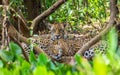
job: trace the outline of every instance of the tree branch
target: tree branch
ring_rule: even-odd
[[[15,14],[17,14],[17,16],[11,16],[15,23],[18,24],[18,19],[20,19],[20,30],[25,37],[29,37],[30,35],[29,28],[27,27],[27,23],[26,19],[25,19],[20,11],[16,12],[12,7],[10,7],[10,11],[12,15]]]
[[[29,61],[29,59],[27,55],[24,50],[19,41],[17,41],[14,37],[10,37],[11,39],[21,47],[22,51],[23,54],[26,60]]]
[[[92,39],[90,40],[92,41],[90,41],[83,46],[76,54],[80,54],[81,55],[82,54],[87,50],[93,45],[96,43],[98,42],[96,41],[99,41],[101,37],[107,33],[112,26],[116,24],[115,19],[117,18],[118,12],[117,4],[117,0],[110,0],[110,19],[108,24],[106,28],[96,36]]]
[[[68,0],[59,0],[54,4],[52,5],[54,6],[52,6],[41,14],[34,19],[32,23],[31,27],[33,30],[34,33],[35,29],[40,21],[41,21],[51,14],[64,3]]]

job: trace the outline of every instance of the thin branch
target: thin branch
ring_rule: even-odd
[[[11,12],[14,12],[12,13],[17,14],[17,16],[23,23],[28,30],[27,24],[27,21],[26,20],[23,16],[21,11],[17,12],[11,7],[10,8]]]
[[[51,14],[64,3],[68,0],[59,0],[54,4],[52,5],[54,6],[52,6],[41,14],[34,19],[31,26],[31,30],[32,28],[34,33],[35,29],[40,21],[41,21]]]
[[[13,41],[14,39],[15,44],[16,43],[21,47],[22,51],[23,54],[26,60],[29,61],[29,59],[26,53],[25,52],[25,51],[21,45],[19,41],[17,41],[14,37],[10,37]]]
[[[6,7],[6,4],[8,3],[4,3],[8,1],[7,0],[2,2],[5,2],[3,3],[4,5],[3,6],[4,10],[3,8],[4,15],[3,16],[4,18],[2,24],[2,44],[1,48],[3,49],[4,47],[8,47],[8,45],[10,41],[9,39],[7,26],[9,25],[7,13],[8,9],[8,7]]]
[[[13,20],[17,23],[18,23],[17,19],[21,20],[20,21],[20,30],[24,36],[29,37],[30,36],[29,29],[27,26],[27,22],[26,19],[25,19],[20,11],[16,12],[11,6],[10,9],[11,14],[17,14],[17,16],[12,16]]]
[[[0,5],[0,8],[4,8],[5,7],[11,9],[9,10],[12,16],[11,16],[15,23],[18,23],[18,20],[16,19],[20,19],[20,29],[23,35],[27,37],[29,37],[30,36],[29,29],[27,26],[27,22],[23,15],[21,11],[18,12],[13,9],[13,8],[8,5]],[[13,16],[13,14],[17,14],[17,16]]]

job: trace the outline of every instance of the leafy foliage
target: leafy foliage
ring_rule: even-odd
[[[53,14],[49,16],[49,20],[52,22],[56,21],[57,22],[68,22],[73,26],[73,30],[75,29],[79,29],[76,27],[79,27],[81,25],[86,24],[91,22],[100,21],[98,22],[103,23],[105,20],[109,15],[109,12],[108,14],[106,7],[107,9],[109,5],[109,1],[107,0],[88,0],[88,5],[86,6],[83,5],[84,0],[70,0],[63,5],[54,13]]]

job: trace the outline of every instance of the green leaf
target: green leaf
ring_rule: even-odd
[[[15,60],[20,62],[20,65],[25,59],[23,57],[19,56],[17,56],[17,60]]]
[[[30,72],[30,65],[27,61],[23,61],[22,64],[21,71],[22,69],[22,75],[28,75]]]
[[[55,74],[51,71],[47,71],[47,67],[43,66],[39,66],[33,71],[33,75],[53,75]]]
[[[50,69],[55,71],[59,69],[58,68],[51,60],[47,65]]]
[[[94,62],[94,69],[95,75],[107,75],[107,66],[105,62],[105,61],[102,56],[99,55],[95,57]]]
[[[22,75],[20,73],[20,69],[21,68],[17,67],[13,70],[12,70],[11,74],[14,75]],[[24,73],[23,75],[25,75]],[[23,71],[23,70],[22,69],[22,71]]]
[[[47,70],[45,66],[39,66],[34,70],[33,75],[48,75],[47,72]]]
[[[38,64],[41,65],[46,65],[50,60],[43,54],[41,54],[39,55],[37,61],[38,59]]]
[[[65,75],[72,75],[71,71],[67,71],[67,74]]]
[[[80,55],[76,54],[75,57],[75,58],[78,64],[79,63],[80,64],[81,63],[81,59]]]
[[[2,59],[3,60],[7,62],[10,61],[12,61],[14,57],[12,53],[8,51],[4,50],[0,50],[0,56]]]
[[[33,52],[31,50],[29,60],[31,64],[37,65],[36,64],[37,61],[35,56]]]
[[[51,16],[49,16],[49,20],[52,21],[53,19],[53,17]]]
[[[12,42],[9,44],[10,50],[15,56],[16,56],[20,55],[22,52],[21,48],[16,44]]]
[[[113,29],[112,27],[108,34],[108,46],[109,44],[108,48],[108,52],[113,55],[115,52],[117,48],[118,38],[117,32],[116,31],[114,26]]]
[[[3,68],[4,65],[2,61],[0,59],[0,68]]]
[[[30,65],[27,61],[23,61],[22,64],[22,70],[27,69],[31,68],[30,67]]]

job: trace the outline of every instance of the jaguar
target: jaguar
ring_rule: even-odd
[[[56,44],[57,40],[58,40],[62,38],[63,39],[65,39],[67,36],[67,34],[65,30],[66,24],[64,23],[55,23],[53,24],[49,24],[50,34],[50,38],[40,37],[35,37],[28,39],[30,40],[30,44],[31,43],[34,45],[36,45],[46,52],[49,56],[53,58],[58,60],[62,55],[62,51],[63,51],[59,45],[58,44],[57,42]],[[23,50],[24,48],[26,52],[29,57],[30,51],[30,45],[28,45],[24,43],[22,44]]]
[[[32,51],[33,50],[33,52],[37,55],[38,55],[37,52],[35,52],[32,48],[31,45],[34,47],[34,46],[38,46],[40,48],[48,55],[52,58],[56,60],[59,60],[62,54],[62,50],[59,45],[52,43],[51,43],[49,39],[44,39],[40,38],[38,39],[30,38],[31,41],[30,42],[31,44],[29,45],[25,43],[22,43],[22,46],[24,50],[28,57],[30,55],[30,51]]]
[[[57,60],[60,60],[62,56],[71,56],[75,55],[75,54],[81,47],[82,46],[84,45],[84,39],[81,40],[81,38],[79,39],[74,38],[74,37],[71,39],[69,39],[69,37],[66,30],[65,31],[66,25],[67,24],[61,23],[55,23],[50,25],[49,24],[50,30],[50,36],[49,38],[41,37],[31,39],[31,43],[34,45],[36,45],[46,52],[49,56]],[[89,59],[93,57],[97,52],[98,54],[100,50],[102,54],[102,52],[106,52],[104,50],[103,48],[104,46],[104,45],[102,46],[101,44],[90,48],[86,51],[85,52],[83,55],[86,59]],[[30,49],[29,45],[25,45],[24,43],[24,46],[23,46],[26,51],[26,53],[27,51],[29,56]],[[100,49],[103,49],[103,50],[102,50]]]

